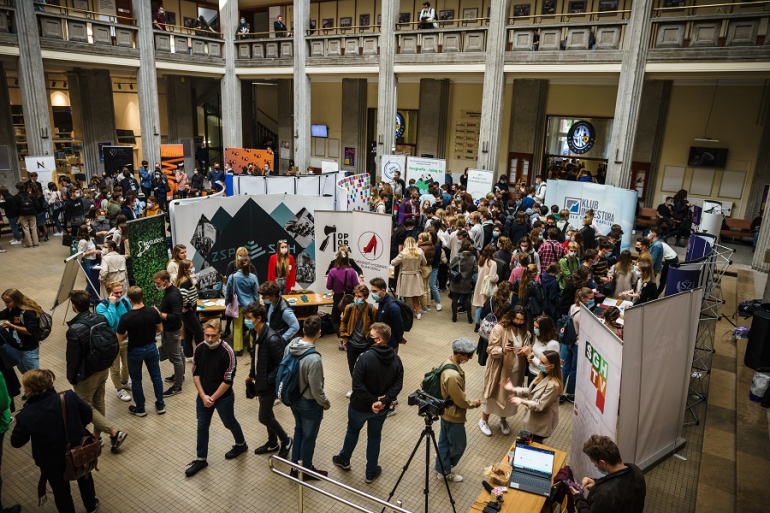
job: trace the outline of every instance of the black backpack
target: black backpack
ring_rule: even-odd
[[[404,331],[409,332],[413,326],[414,318],[414,313],[411,307],[399,299],[393,298],[393,302],[398,306],[401,312],[402,321],[404,326]]]
[[[129,180],[129,184],[128,189],[131,191],[138,191],[139,187],[137,182],[133,177],[129,177],[128,180]]]
[[[78,322],[88,328],[90,332],[88,346],[85,350],[84,362],[87,369],[92,372],[98,372],[110,368],[119,354],[119,343],[116,335],[109,325],[106,319],[100,315],[90,317],[92,319],[84,319]]]
[[[577,333],[574,326],[573,318],[576,313],[571,315],[565,313],[557,322],[556,327],[558,331],[560,343],[570,347],[574,346],[577,342]]]
[[[30,194],[25,194],[23,195],[19,195],[19,211],[21,215],[36,215],[36,211],[35,207],[34,202]]]

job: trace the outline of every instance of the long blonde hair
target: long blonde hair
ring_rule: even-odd
[[[276,278],[284,278],[288,277],[290,264],[288,251],[286,254],[283,254],[279,251],[282,245],[286,244],[288,250],[288,244],[286,241],[279,241],[276,245]]]
[[[248,250],[244,247],[238,247],[235,253],[234,259],[234,263],[236,271],[241,268],[240,267],[238,256],[241,252],[242,253],[247,257],[249,256]]]
[[[404,247],[402,253],[405,258],[415,258],[419,259],[423,252],[418,246],[414,238],[412,237],[407,237],[404,243]]]
[[[15,306],[21,310],[29,310],[35,312],[38,317],[42,314],[43,310],[36,302],[22,293],[22,292],[15,288],[10,288],[4,291],[0,297],[5,300],[11,299],[15,304]]]
[[[192,269],[192,261],[185,259],[180,262],[174,285],[179,288],[182,283],[188,280],[192,283],[191,271]]]

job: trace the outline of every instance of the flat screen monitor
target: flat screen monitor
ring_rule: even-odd
[[[724,148],[691,147],[689,152],[688,165],[693,167],[714,168],[724,168],[726,164],[728,150]]]
[[[319,138],[328,138],[328,125],[311,125],[311,136]]]

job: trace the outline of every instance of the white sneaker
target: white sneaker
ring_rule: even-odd
[[[509,426],[506,420],[502,419],[501,419],[499,424],[502,434],[506,436],[510,435],[511,431]]]
[[[124,390],[122,389],[117,391],[117,397],[122,401],[126,402],[130,402],[131,398],[129,394]]]
[[[417,320],[420,320],[422,318],[422,314],[421,313],[417,313],[416,316],[415,316]]]
[[[461,475],[452,473],[448,474],[445,476],[442,474],[437,472],[436,477],[438,480],[442,480],[446,477],[446,480],[450,482],[461,482],[463,481],[463,477]]]
[[[128,383],[122,383],[121,386],[122,389],[130,392],[132,389],[131,381],[126,382]]]
[[[186,357],[186,362],[189,363],[193,363],[193,357]]]
[[[482,419],[480,419],[478,424],[481,431],[485,436],[491,437],[492,433],[490,428],[487,422]]]
[[[437,303],[436,305],[436,309],[437,311],[441,311],[442,309],[442,305],[441,303]]]
[[[349,398],[352,396],[352,390],[350,390],[346,393],[346,397]]]
[[[55,237],[59,237],[63,236],[63,233],[61,232],[59,232],[52,235]]]
[[[10,245],[17,245],[21,244],[21,241],[19,240],[12,240],[10,243]]]

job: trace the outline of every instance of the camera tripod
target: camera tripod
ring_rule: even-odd
[[[386,502],[390,502],[412,461],[424,438],[425,440],[425,480],[424,495],[425,513],[429,513],[429,488],[431,459],[430,454],[431,441],[437,455],[439,453],[434,431],[433,432],[432,425],[439,417],[431,414],[426,411],[419,414],[424,418],[425,426],[416,444],[399,477],[388,497]],[[447,479],[445,477],[444,482],[453,512],[456,513],[455,502],[452,496]],[[446,475],[442,460],[439,456],[438,460],[443,475]],[[384,507],[381,512],[385,511]]]

